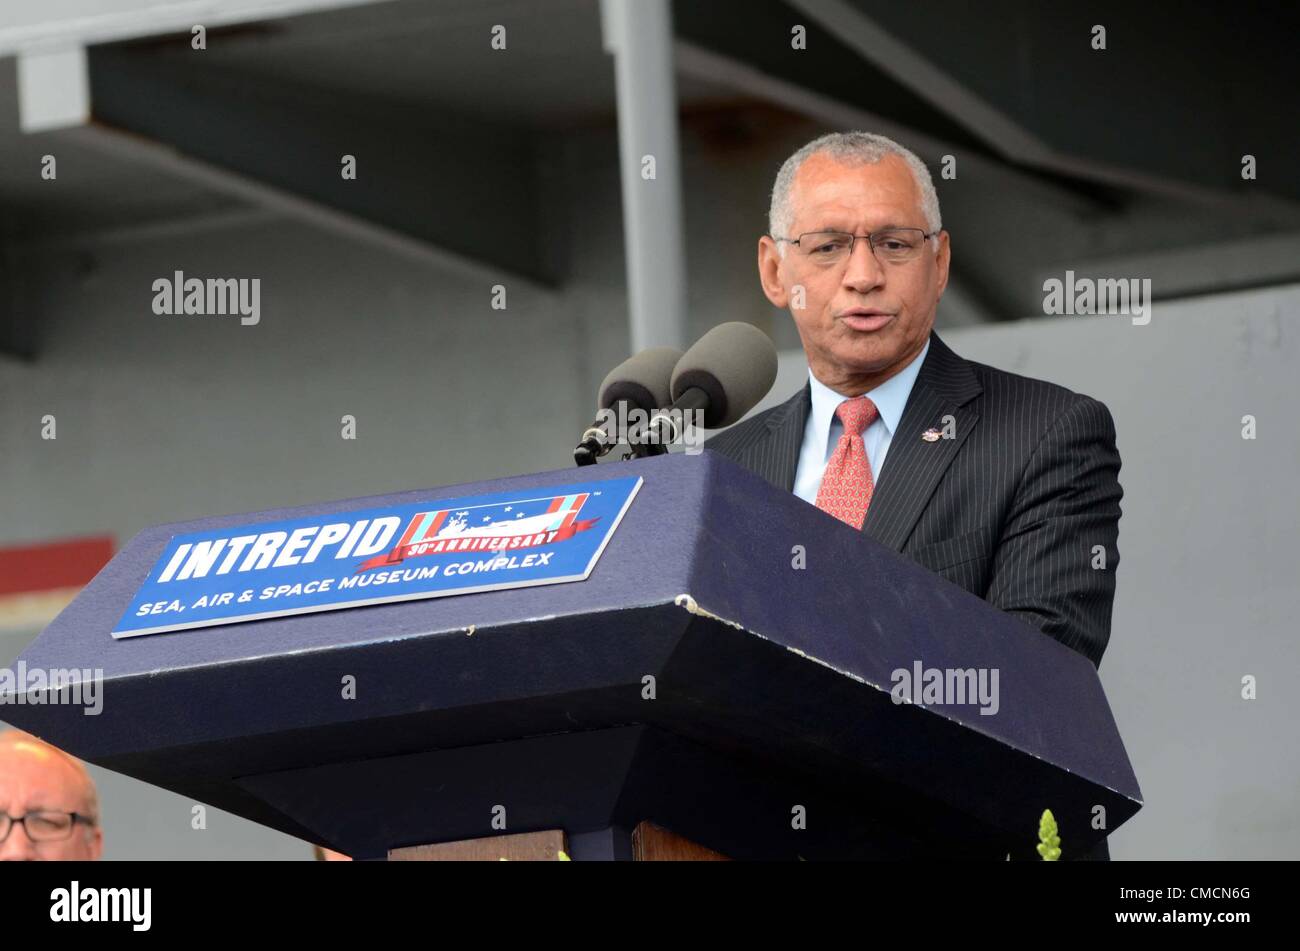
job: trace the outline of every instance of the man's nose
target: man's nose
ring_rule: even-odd
[[[872,250],[869,238],[861,237],[854,242],[844,273],[844,284],[855,291],[865,293],[883,284],[884,271]]]

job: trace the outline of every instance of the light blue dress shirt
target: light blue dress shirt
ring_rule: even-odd
[[[814,376],[810,367],[811,406],[798,463],[793,493],[814,506],[826,465],[833,453],[843,432],[843,425],[835,414],[838,405],[848,398],[827,387]],[[866,429],[863,438],[872,474],[873,483],[877,482],[893,435],[897,428],[916,378],[928,352],[928,339],[922,350],[904,369],[865,394],[877,407],[878,415]]]

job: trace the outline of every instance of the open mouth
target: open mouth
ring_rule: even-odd
[[[860,311],[848,311],[841,315],[839,319],[852,330],[864,332],[876,331],[884,327],[893,319],[895,315],[878,311],[862,310]]]

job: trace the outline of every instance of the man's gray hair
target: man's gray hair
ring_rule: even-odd
[[[860,131],[829,133],[808,143],[787,159],[779,171],[773,187],[769,215],[770,236],[782,238],[794,237],[787,233],[793,224],[794,210],[791,205],[791,194],[796,172],[806,160],[816,154],[824,154],[844,163],[874,163],[889,155],[896,155],[905,161],[911,170],[921,195],[921,209],[928,232],[938,232],[942,227],[938,197],[927,167],[913,152],[885,136]],[[784,242],[777,246],[784,253]]]

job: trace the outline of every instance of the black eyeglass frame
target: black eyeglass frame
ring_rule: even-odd
[[[79,823],[91,827],[96,825],[97,820],[93,817],[75,812],[66,812],[54,810],[38,810],[19,816],[12,816],[0,811],[0,825],[7,821],[9,826],[0,836],[0,844],[4,843],[13,832],[15,826],[21,824],[28,839],[33,843],[65,841],[72,837],[73,831]],[[28,818],[42,816],[66,816],[72,820],[68,826],[66,835],[62,835],[56,838],[33,838],[27,825]]]
[[[795,239],[770,236],[774,241],[788,243],[794,246],[801,246],[801,242],[810,235],[826,235],[847,236],[852,239],[847,256],[851,258],[857,239],[866,239],[873,255],[876,256],[876,244],[874,239],[880,235],[895,234],[899,232],[917,232],[921,234],[923,242],[932,238],[942,233],[943,229],[938,229],[932,232],[926,233],[922,228],[888,228],[865,234],[855,234],[848,232],[829,230],[810,231],[802,233]]]

